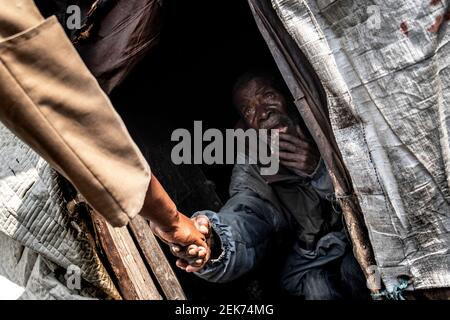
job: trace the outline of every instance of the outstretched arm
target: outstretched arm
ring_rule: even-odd
[[[204,267],[197,267],[190,257],[177,253],[172,247],[172,252],[180,258],[176,265],[189,272],[196,272],[197,276],[212,282],[226,282],[234,280],[252,270],[258,263],[266,252],[269,244],[275,234],[286,227],[286,222],[278,212],[268,203],[251,191],[244,191],[231,198],[220,212],[204,211],[196,213],[193,218],[198,226],[206,226],[210,229],[209,233],[215,240],[211,249],[216,252]],[[193,253],[197,253],[193,247]]]
[[[0,121],[44,159],[55,169],[72,183],[94,209],[106,218],[109,223],[117,227],[125,226],[135,215],[140,214],[152,221],[156,233],[164,240],[184,245],[194,243],[205,246],[204,237],[189,219],[178,212],[175,205],[151,172],[149,166],[129,134],[122,120],[114,109],[109,99],[101,89],[96,80],[86,67],[55,17],[44,20],[32,0],[0,0],[0,96],[2,105],[0,109]]]
[[[198,231],[193,222],[187,217],[178,211],[175,204],[163,188],[154,175],[152,177],[140,215],[150,221],[150,224],[155,234],[167,243],[176,244],[182,246],[187,246],[193,244],[207,249],[206,239],[205,235]]]

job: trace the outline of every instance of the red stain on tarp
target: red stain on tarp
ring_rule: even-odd
[[[450,19],[450,9],[448,9],[444,14],[437,17],[436,18],[434,22],[427,30],[430,32],[435,33],[439,32],[441,26],[444,21],[449,21]],[[437,5],[441,3],[441,0],[430,0],[430,5]]]
[[[435,22],[427,29],[429,32],[436,33],[439,31],[441,25],[444,20],[444,18],[448,13],[447,14],[436,17]]]
[[[400,25],[401,30],[407,37],[409,34],[408,26],[406,22],[402,22]]]

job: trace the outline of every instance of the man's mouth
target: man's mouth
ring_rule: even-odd
[[[272,129],[280,129],[287,126],[286,125],[285,121],[283,121],[283,118],[281,114],[277,113],[272,113],[269,117],[268,119],[264,120],[261,124],[260,128],[263,129],[271,130]]]
[[[280,125],[280,117],[279,115],[275,113],[271,113],[267,119],[263,120],[260,124],[260,128],[263,129],[274,129],[278,126]]]

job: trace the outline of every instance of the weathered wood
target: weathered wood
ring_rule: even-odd
[[[129,300],[161,300],[162,298],[153,281],[127,228],[114,228],[109,224],[105,220],[102,216],[94,212],[92,218],[100,244],[110,264],[112,270],[117,281],[118,286],[124,299]]]
[[[164,254],[147,221],[139,215],[130,222],[130,228],[144,256],[163,291],[167,300],[186,300],[186,297],[178,280]]]

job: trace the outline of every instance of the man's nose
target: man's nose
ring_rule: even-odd
[[[260,120],[266,120],[269,116],[268,111],[267,113],[267,109],[264,109],[260,114]]]
[[[259,115],[260,120],[264,120],[268,119],[270,115],[272,112],[268,106],[264,105],[263,104],[260,108],[261,111]]]
[[[263,98],[259,97],[254,97],[250,102],[251,107],[255,110],[254,116],[259,120],[264,120],[266,119],[270,116],[271,112],[269,107],[265,102]]]

